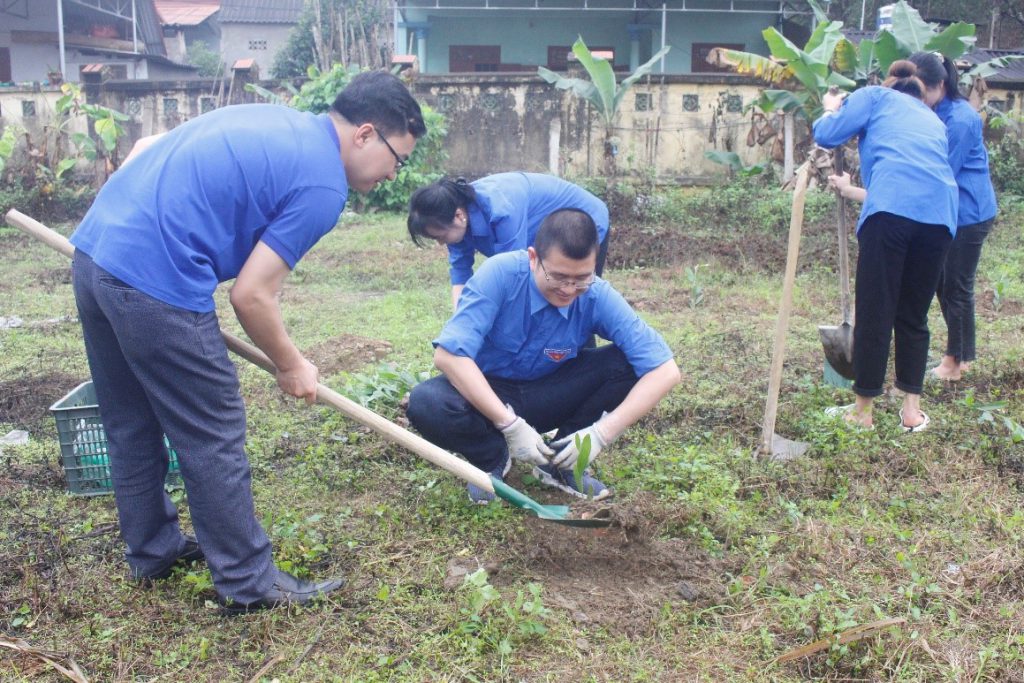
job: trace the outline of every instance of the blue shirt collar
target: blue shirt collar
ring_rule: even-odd
[[[320,115],[321,121],[335,145],[339,154],[341,149],[339,136],[330,115],[325,113]]]
[[[546,307],[555,308],[564,319],[568,319],[569,315],[569,310],[576,300],[566,307],[555,307],[546,299],[538,288],[532,272],[529,268],[529,262],[527,256],[527,273],[530,302],[530,307],[531,315],[537,314]]]

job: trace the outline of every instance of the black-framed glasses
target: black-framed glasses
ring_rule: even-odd
[[[553,277],[549,273],[538,256],[538,261],[545,279],[549,283],[558,288],[571,288],[577,291],[585,291],[593,285],[595,278],[593,274],[584,280],[575,280]]]
[[[385,136],[375,129],[380,139],[385,145],[395,159],[396,163],[395,168],[396,172],[402,169],[407,163],[408,160],[399,155],[391,145]]]

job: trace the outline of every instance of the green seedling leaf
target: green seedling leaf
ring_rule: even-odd
[[[579,455],[573,468],[573,472],[576,488],[581,491],[583,490],[583,475],[590,463],[591,440],[590,435],[586,435],[581,440],[579,436],[575,434],[574,439],[576,448]]]

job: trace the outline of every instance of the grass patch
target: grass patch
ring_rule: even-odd
[[[22,325],[0,330],[0,433],[27,428],[32,442],[0,455],[0,623],[7,635],[69,656],[93,679],[248,680],[263,667],[267,681],[537,681],[796,680],[1005,681],[1024,678],[1024,450],[1004,419],[1024,424],[1024,239],[1024,203],[1006,196],[977,278],[980,358],[965,382],[928,385],[924,401],[934,428],[908,436],[896,429],[898,398],[879,400],[875,433],[854,433],[821,416],[823,407],[851,401],[850,394],[824,385],[816,325],[839,321],[830,198],[812,196],[794,303],[777,432],[813,444],[809,457],[783,465],[756,459],[788,215],[788,197],[761,188],[735,187],[641,201],[617,217],[607,276],[674,347],[686,379],[665,401],[596,462],[622,525],[604,533],[554,527],[504,505],[471,507],[460,482],[323,407],[307,407],[280,394],[266,372],[238,363],[249,419],[248,444],[256,503],[280,564],[304,576],[346,575],[349,583],[335,598],[305,610],[279,610],[226,621],[215,611],[209,573],[200,564],[148,589],[127,581],[112,498],[66,495],[49,405],[89,375],[63,258],[9,229],[1,229],[0,318],[19,317]],[[304,259],[286,284],[283,306],[289,329],[332,386],[399,421],[401,394],[431,368],[431,341],[451,312],[444,251],[412,248],[398,215],[349,216]],[[904,618],[903,626],[784,665],[774,660],[785,651],[882,618]],[[28,656],[2,649],[0,663],[5,681],[55,677]],[[536,485],[516,467],[510,482],[545,502],[568,502]],[[942,351],[945,329],[936,305],[931,315],[935,359]],[[223,290],[216,295],[224,327],[239,332]],[[172,495],[189,526],[184,492]]]

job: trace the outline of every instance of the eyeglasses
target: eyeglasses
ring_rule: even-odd
[[[378,131],[376,131],[380,139],[385,145],[395,159],[395,168],[396,172],[402,169],[407,164],[407,159],[400,156],[390,144],[383,134]]]
[[[538,263],[540,266],[545,279],[548,283],[553,285],[557,288],[571,288],[577,291],[585,291],[591,287],[595,281],[595,275],[590,275],[588,279],[582,280],[573,280],[553,277],[549,274],[544,266],[542,261],[538,257]]]

